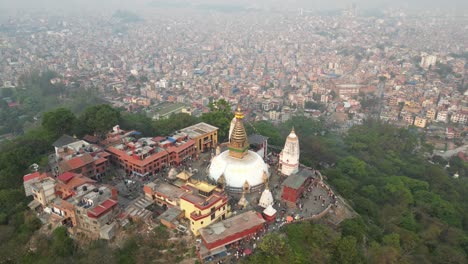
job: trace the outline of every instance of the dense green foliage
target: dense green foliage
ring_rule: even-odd
[[[232,112],[231,108],[228,102],[221,98],[220,100],[210,103],[209,107],[211,111],[203,114],[201,118],[202,121],[215,126],[219,128],[218,134],[218,138],[219,142],[224,142],[228,140],[230,123],[234,116]]]
[[[79,124],[78,129],[80,130],[80,134],[92,134],[94,133],[102,137],[105,133],[111,130],[111,128],[120,122],[120,112],[108,105],[104,104],[102,105],[98,105],[87,108],[84,113],[80,115],[79,120]]]
[[[230,123],[233,116],[230,106],[225,100],[219,100],[210,104],[210,112],[202,114],[201,118],[198,118],[185,113],[181,113],[173,114],[166,119],[153,120],[144,114],[138,113],[134,113],[122,112],[120,122],[121,128],[129,130],[133,129],[143,133],[145,136],[153,136],[157,135],[164,136],[168,136],[181,129],[195,124],[201,122],[205,122],[211,124],[220,128],[219,133],[219,141],[222,142],[227,139]]]
[[[47,112],[43,115],[42,124],[43,128],[47,130],[53,137],[57,138],[64,134],[70,134],[73,130],[76,123],[76,117],[69,109],[63,108],[58,108],[52,111]]]
[[[327,229],[323,226],[318,224],[307,224],[291,225],[282,229],[279,236],[286,240],[284,252],[293,252],[293,254],[277,254],[273,247],[261,247],[260,251],[249,259],[250,263],[347,263],[466,263],[468,251],[468,200],[468,182],[465,176],[455,180],[439,165],[429,163],[422,155],[425,150],[418,134],[413,131],[375,122],[368,122],[364,125],[353,127],[343,141],[339,153],[329,142],[330,135],[321,137],[311,138],[312,141],[318,141],[331,151],[337,162],[335,166],[321,172],[327,176],[332,187],[349,201],[360,217],[343,221],[338,232],[331,231],[325,236],[328,240],[324,242],[322,233],[310,229]],[[308,143],[303,141],[304,136],[298,132],[302,151]],[[466,170],[468,164],[458,161],[458,167]],[[317,246],[313,241],[320,241]]]
[[[61,106],[71,110],[75,114],[81,113],[87,106],[102,103],[102,100],[98,99],[95,90],[91,89],[87,90],[77,86],[67,87],[61,82],[56,73],[50,71],[42,72],[33,71],[19,77],[18,87],[14,89],[3,89],[0,98],[0,135],[6,133],[21,134],[25,131],[37,126],[36,122],[44,111],[48,111]],[[9,107],[7,102],[16,103],[16,106]]]
[[[41,226],[40,221],[34,216],[32,212],[27,211],[27,204],[31,198],[25,197],[22,185],[22,176],[28,172],[29,166],[35,162],[39,163],[44,156],[50,151],[51,143],[50,138],[44,130],[33,130],[11,142],[2,143],[0,154],[0,255],[4,259],[19,260],[26,251],[25,246],[33,232]]]

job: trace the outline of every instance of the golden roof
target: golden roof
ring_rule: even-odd
[[[243,119],[244,117],[243,112],[241,110],[240,105],[238,105],[236,110],[235,115],[236,119]]]
[[[244,116],[239,106],[238,105],[235,115],[236,119],[234,125],[231,135],[229,144],[230,156],[238,158],[243,158],[247,153],[249,145],[247,138],[247,136],[242,120]]]
[[[231,136],[231,141],[240,142],[247,142],[247,137],[245,129],[242,121],[238,119],[235,123]]]

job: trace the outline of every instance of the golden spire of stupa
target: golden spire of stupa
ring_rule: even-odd
[[[229,148],[229,155],[236,158],[243,158],[248,152],[249,144],[247,139],[247,135],[242,120],[244,116],[241,110],[240,106],[238,106],[235,113],[236,120],[234,126],[231,136],[229,145],[228,150]]]

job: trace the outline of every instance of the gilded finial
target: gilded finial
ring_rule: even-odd
[[[238,103],[237,108],[235,113],[235,117],[238,119],[242,119],[244,118],[244,114],[243,114],[240,106]]]
[[[229,150],[229,155],[232,157],[241,159],[248,154],[248,150],[249,146],[246,132],[242,120],[244,116],[240,108],[239,104],[235,113],[236,120],[232,129],[232,133],[230,133],[230,143],[228,148]]]

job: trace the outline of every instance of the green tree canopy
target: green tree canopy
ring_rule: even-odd
[[[76,117],[69,109],[63,108],[58,108],[52,111],[44,113],[42,121],[42,125],[51,136],[55,138],[59,137],[63,134],[67,134],[71,133],[75,126]]]
[[[79,118],[78,127],[81,135],[88,133],[90,134],[95,133],[100,136],[103,136],[106,132],[110,131],[113,126],[119,124],[120,120],[120,112],[109,105],[104,104],[88,107]]]
[[[332,261],[333,263],[346,264],[361,263],[357,248],[357,242],[355,237],[349,236],[345,236],[347,237],[343,237],[338,240],[333,253]]]
[[[234,115],[228,102],[223,99],[209,103],[210,112],[202,114],[201,118],[203,122],[208,123],[219,128],[218,134],[218,138],[219,142],[223,142],[228,140],[229,129],[230,127],[230,123]]]

